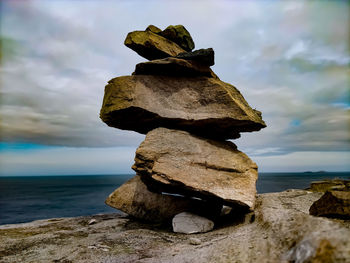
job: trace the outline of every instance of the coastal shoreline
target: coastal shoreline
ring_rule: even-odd
[[[307,255],[318,258],[330,258],[335,259],[339,262],[346,262],[350,254],[350,222],[345,220],[339,220],[310,216],[308,212],[309,208],[313,202],[319,199],[322,193],[312,192],[304,190],[288,190],[277,193],[259,194],[257,198],[257,205],[254,214],[249,214],[239,222],[232,222],[206,233],[187,235],[172,232],[170,226],[137,221],[123,214],[105,214],[66,218],[55,218],[35,221],[27,223],[4,225],[0,226],[0,262],[129,262],[214,262],[280,262],[286,262],[295,260],[301,250],[307,248]],[[193,238],[197,240],[194,245]]]

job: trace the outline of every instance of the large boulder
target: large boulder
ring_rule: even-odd
[[[182,59],[195,61],[201,64],[205,65],[210,66],[214,65],[214,50],[211,48],[207,48],[209,49],[201,49],[190,52],[186,52],[178,54],[176,57]]]
[[[154,191],[175,193],[193,197],[197,197],[206,200],[215,200],[229,206],[244,207],[247,211],[254,208],[256,189],[256,181],[258,176],[257,169],[257,165],[252,161],[243,153],[237,150],[236,146],[232,142],[226,141],[218,141],[197,137],[185,131],[172,130],[164,128],[158,128],[148,133],[145,140],[141,144],[136,152],[135,163],[132,168],[143,177],[145,183]]]
[[[124,42],[125,45],[130,48],[136,52],[141,56],[149,60],[159,59],[177,55],[186,51],[174,42],[152,32],[151,30],[157,30],[153,28],[145,31],[134,31],[129,33],[126,38]]]
[[[350,191],[327,191],[320,199],[314,202],[311,206],[309,211],[311,215],[345,219],[350,219]]]
[[[187,51],[191,51],[195,46],[194,42],[190,34],[187,30],[183,25],[171,25],[161,32],[159,32],[160,35],[176,43],[185,50]]]
[[[240,132],[246,132],[257,131],[266,126],[261,117],[261,113],[251,108],[239,91],[235,87],[216,78],[200,77],[185,78],[166,76],[137,75],[113,78],[106,87],[102,108],[100,114],[101,119],[108,125],[117,128],[136,131],[145,134],[156,127],[164,127],[184,130],[207,137],[219,139],[238,138]]]
[[[186,211],[194,211],[198,205],[200,205],[198,201],[183,198],[183,197],[171,195],[166,195],[149,191],[139,176],[135,176],[111,193],[105,202],[107,205],[120,210],[136,218],[153,222],[161,222],[169,220],[179,213]]]
[[[135,71],[132,75],[163,75],[170,76],[187,77],[204,76],[217,78],[214,72],[207,66],[199,63],[195,61],[181,59],[172,57],[167,57],[169,58],[160,59],[147,62],[140,63],[136,65]]]

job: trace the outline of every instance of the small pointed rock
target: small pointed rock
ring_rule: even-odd
[[[182,48],[187,51],[190,51],[194,49],[195,45],[193,40],[190,34],[187,30],[183,25],[171,25],[166,28],[166,29],[159,33],[162,36],[176,43]]]
[[[146,29],[146,31],[150,31],[156,34],[158,34],[163,31],[157,27],[153,25],[149,25]]]

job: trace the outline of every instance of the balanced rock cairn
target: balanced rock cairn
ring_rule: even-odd
[[[266,126],[260,112],[251,108],[237,89],[233,86],[220,80],[210,68],[214,63],[214,52],[212,48],[193,51],[194,43],[188,31],[182,25],[170,26],[163,31],[151,24],[145,31],[135,31],[128,34],[124,43],[128,47],[150,61],[137,64],[133,75],[118,77],[109,81],[106,87],[100,117],[108,125],[116,128],[135,131],[147,135],[136,152],[135,162],[132,167],[136,172],[136,176],[115,190],[106,200],[106,204],[139,219],[154,222],[167,222],[180,213],[208,218],[214,221],[221,217],[224,210],[234,216],[253,210],[256,196],[257,165],[246,155],[238,150],[235,144],[226,140],[240,138],[240,132],[258,131]]]

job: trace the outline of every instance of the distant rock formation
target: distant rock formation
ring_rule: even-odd
[[[145,31],[135,31],[128,34],[124,44],[151,62],[138,63],[132,76],[117,77],[109,81],[106,87],[100,117],[106,124],[112,127],[139,132],[147,135],[145,140],[136,151],[135,163],[132,167],[138,175],[117,189],[107,198],[106,203],[137,218],[154,222],[167,221],[181,212],[189,212],[217,221],[222,213],[223,206],[231,208],[230,216],[246,213],[254,209],[256,196],[257,165],[252,161],[231,142],[225,140],[239,138],[241,132],[258,131],[266,126],[259,111],[252,109],[238,90],[233,86],[220,80],[210,68],[214,63],[214,52],[213,48],[194,50],[195,45],[190,34],[183,25],[170,26],[163,30],[150,24]]]

